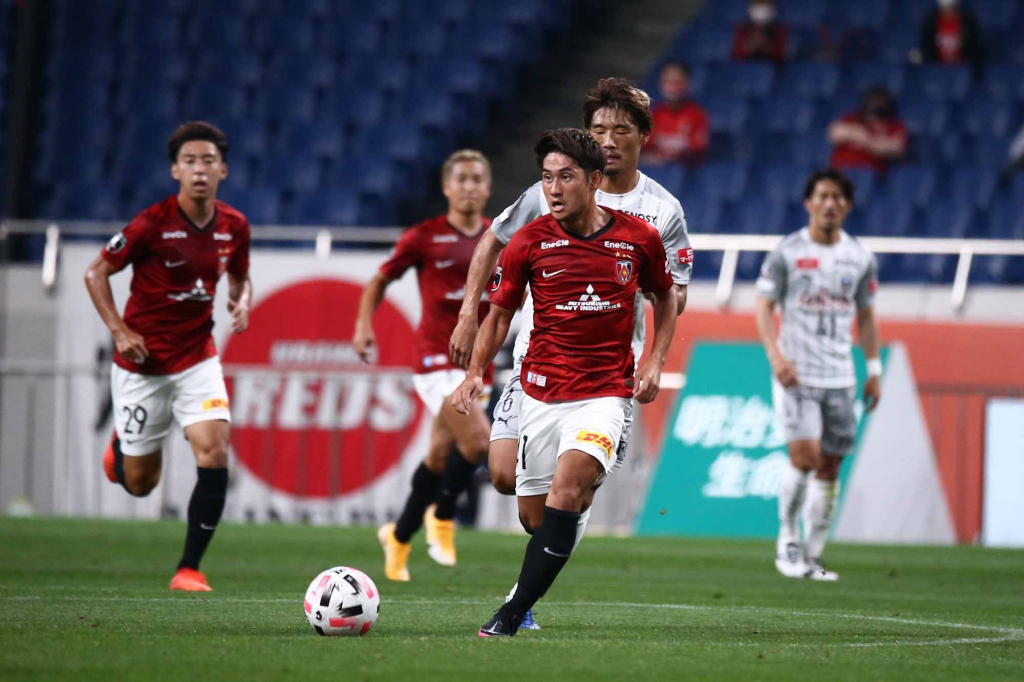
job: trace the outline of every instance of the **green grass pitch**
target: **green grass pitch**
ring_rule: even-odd
[[[475,635],[517,577],[525,537],[464,531],[458,535],[459,567],[446,570],[431,563],[419,534],[410,564],[413,580],[406,584],[390,584],[382,576],[380,552],[372,529],[222,525],[203,565],[215,592],[200,595],[171,593],[166,587],[182,544],[184,525],[170,523],[0,518],[0,680],[130,680],[187,682],[202,680],[403,680],[611,680],[633,682],[652,680],[1024,680],[1024,552],[957,548],[831,546],[826,555],[842,579],[832,584],[785,580],[774,573],[771,543],[715,540],[587,538],[535,613],[543,631],[522,633],[514,639],[482,640]],[[353,565],[374,577],[382,594],[381,616],[373,630],[364,638],[320,638],[307,624],[302,609],[303,590],[319,571],[334,565]]]

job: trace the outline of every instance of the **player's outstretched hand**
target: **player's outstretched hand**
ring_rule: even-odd
[[[864,385],[863,392],[863,398],[866,411],[871,412],[876,408],[880,400],[880,378],[876,376],[872,376],[867,379]]]
[[[468,415],[473,403],[482,393],[483,389],[482,377],[469,375],[456,389],[450,397],[450,403],[457,412],[462,415]]]
[[[796,387],[798,383],[796,372],[792,365],[785,358],[780,358],[772,363],[772,373],[782,386],[788,388]]]
[[[240,302],[233,301],[229,299],[227,304],[227,308],[233,319],[231,329],[233,333],[239,333],[243,332],[248,328],[249,322],[249,317],[250,309],[248,305]]]
[[[479,327],[476,319],[465,318],[461,316],[451,336],[449,346],[449,354],[452,361],[459,368],[467,369]]]
[[[634,387],[633,396],[638,402],[644,404],[652,402],[656,397],[660,389],[661,371],[661,365],[653,357],[649,357],[641,362],[636,374],[636,382]]]
[[[125,327],[115,331],[112,334],[117,351],[123,356],[134,362],[141,364],[148,358],[149,353],[145,346],[144,340],[142,336]]]
[[[365,363],[371,362],[371,355],[376,345],[375,335],[370,325],[357,320],[355,332],[353,339],[353,346],[360,358]]]

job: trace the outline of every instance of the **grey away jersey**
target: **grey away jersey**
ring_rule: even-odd
[[[596,194],[597,204],[642,218],[653,225],[659,231],[668,259],[674,284],[687,285],[691,279],[693,252],[688,239],[686,219],[680,203],[658,183],[641,172],[636,187],[624,194],[611,194],[598,190]],[[504,210],[493,222],[490,228],[499,242],[507,245],[514,234],[525,225],[550,212],[539,181],[525,191],[516,202]],[[513,351],[515,364],[521,363],[526,354],[533,325],[533,310],[532,297],[528,295],[524,303],[521,317],[522,321]],[[636,318],[632,345],[635,359],[638,363],[644,349],[646,332],[644,306],[638,301]]]
[[[820,388],[844,388],[857,385],[851,356],[852,329],[857,309],[873,305],[877,281],[876,259],[857,240],[842,232],[836,245],[825,245],[814,242],[805,228],[786,237],[766,258],[756,285],[758,292],[781,306],[780,351],[794,367],[800,384]]]

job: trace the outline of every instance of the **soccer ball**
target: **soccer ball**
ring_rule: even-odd
[[[305,594],[304,611],[309,622],[320,636],[365,636],[379,616],[380,595],[373,581],[366,574],[356,569],[340,566],[323,571],[311,582]]]

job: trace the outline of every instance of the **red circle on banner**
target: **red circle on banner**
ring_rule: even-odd
[[[252,310],[250,328],[243,334],[230,336],[222,356],[227,371],[233,423],[233,444],[240,462],[258,478],[276,490],[304,497],[326,497],[358,491],[374,481],[398,462],[420,422],[423,407],[413,393],[410,368],[415,363],[414,330],[404,314],[385,300],[374,315],[379,357],[373,366],[360,362],[351,345],[362,286],[338,279],[310,279],[283,288],[258,303]]]

